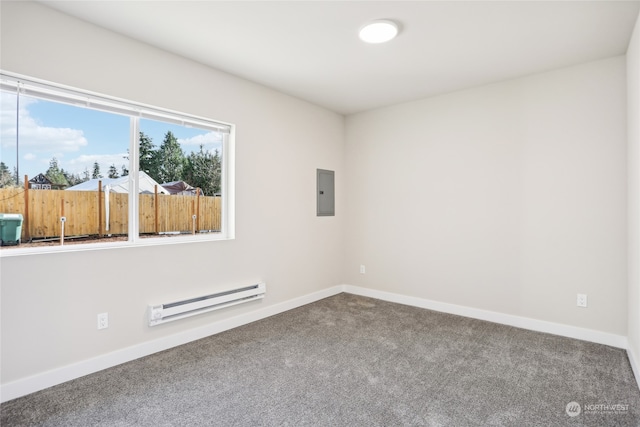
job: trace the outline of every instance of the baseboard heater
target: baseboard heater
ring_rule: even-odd
[[[259,283],[257,284],[212,294],[169,303],[163,304],[151,304],[148,307],[149,319],[149,326],[153,326],[211,311],[263,298],[266,292],[266,283]]]

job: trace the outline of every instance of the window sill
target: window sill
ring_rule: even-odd
[[[192,235],[163,237],[160,236],[156,237],[138,238],[133,241],[105,242],[106,243],[75,243],[55,246],[35,247],[6,247],[0,248],[0,258],[19,256],[59,253],[78,252],[124,248],[130,248],[167,245],[221,241],[233,240],[235,238],[218,234],[216,235],[197,236]]]

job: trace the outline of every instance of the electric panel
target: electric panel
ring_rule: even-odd
[[[334,180],[335,172],[329,170],[317,169],[317,216],[335,216],[335,184]]]

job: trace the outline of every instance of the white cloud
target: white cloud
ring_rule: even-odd
[[[82,130],[76,129],[44,126],[31,116],[27,106],[39,101],[32,98],[20,97],[19,124],[20,128],[19,141],[20,148],[36,152],[45,151],[73,152],[88,144]],[[5,92],[0,92],[0,104],[1,108],[0,123],[0,140],[3,147],[13,147],[16,143],[16,95]]]
[[[37,158],[38,157],[34,154],[32,153],[28,153],[23,156],[24,161],[25,160],[33,160]]]
[[[222,141],[222,133],[212,131],[205,134],[197,135],[193,137],[189,138],[182,139],[178,139],[178,142],[182,145],[192,145],[198,147],[202,145],[206,147],[209,145],[220,144]]]

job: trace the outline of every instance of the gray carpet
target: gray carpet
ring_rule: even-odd
[[[347,294],[342,294],[254,323],[59,385],[0,405],[1,426],[441,426],[640,426],[640,395],[625,350]],[[581,412],[575,417],[566,414],[568,402],[580,403]]]

